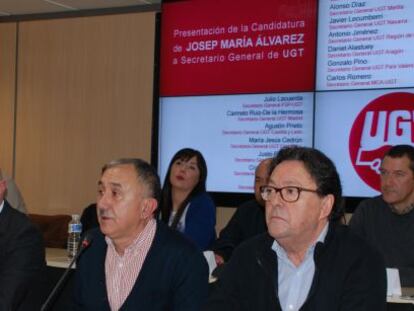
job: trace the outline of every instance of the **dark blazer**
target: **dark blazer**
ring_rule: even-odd
[[[386,275],[384,263],[380,254],[363,240],[349,231],[347,227],[330,225],[325,241],[316,243],[314,256],[315,264],[315,273],[311,287],[306,299],[300,310],[305,311],[313,311],[317,310],[326,311],[386,311]],[[282,311],[278,297],[278,266],[277,255],[271,248],[274,239],[266,233],[255,237],[241,244],[235,251],[207,305],[204,311],[248,311],[252,310],[269,311]]]
[[[189,311],[200,310],[207,297],[208,291],[208,266],[202,254],[193,243],[188,240],[178,232],[172,230],[162,223],[157,221],[157,227],[154,239],[134,286],[120,310],[139,310],[143,311],[156,310],[184,310]],[[107,295],[105,277],[105,261],[107,246],[104,236],[98,228],[90,231],[93,239],[91,245],[78,260],[75,277],[74,306],[76,310],[89,310],[110,311]]]
[[[216,207],[210,195],[206,192],[202,192],[191,199],[185,219],[185,229],[183,234],[193,241],[194,241],[201,251],[207,250],[209,248],[216,238],[215,224],[216,222]]]
[[[24,303],[39,278],[45,267],[45,254],[42,237],[40,233],[30,221],[26,215],[14,209],[5,201],[4,207],[0,214],[0,311],[21,310],[39,310],[40,306],[33,301],[29,304]]]
[[[266,232],[267,228],[264,211],[264,207],[260,206],[257,201],[254,199],[244,203],[238,207],[236,211],[226,226],[221,231],[217,240],[213,243],[212,250],[221,256],[227,261],[229,260],[235,248],[244,241],[256,235]]]

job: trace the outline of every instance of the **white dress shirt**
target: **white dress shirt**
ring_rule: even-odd
[[[324,242],[328,229],[328,224],[326,224],[315,243],[308,248],[304,259],[301,264],[297,267],[290,261],[284,249],[280,246],[276,240],[273,242],[272,249],[277,253],[278,267],[278,297],[283,311],[296,311],[300,309],[307,297],[312,283],[315,271],[314,253],[315,247],[317,242]]]

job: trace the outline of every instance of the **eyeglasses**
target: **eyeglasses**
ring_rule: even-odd
[[[260,189],[261,195],[264,201],[268,201],[274,199],[277,193],[280,193],[281,199],[289,203],[295,202],[299,200],[300,195],[302,191],[317,193],[320,193],[316,190],[309,189],[293,186],[287,186],[279,188],[278,188],[271,186],[265,185],[267,186],[261,186]]]

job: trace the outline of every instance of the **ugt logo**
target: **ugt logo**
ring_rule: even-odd
[[[379,169],[383,155],[391,146],[399,144],[409,144],[414,145],[414,93],[400,92],[395,92],[384,95],[377,98],[364,107],[355,120],[351,130],[349,141],[349,147],[351,160],[355,170],[362,180],[371,187],[378,191],[380,190],[380,186]]]

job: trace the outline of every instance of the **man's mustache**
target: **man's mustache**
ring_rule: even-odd
[[[109,211],[104,209],[99,209],[98,207],[98,217],[113,218],[114,218],[114,215],[110,212]]]

